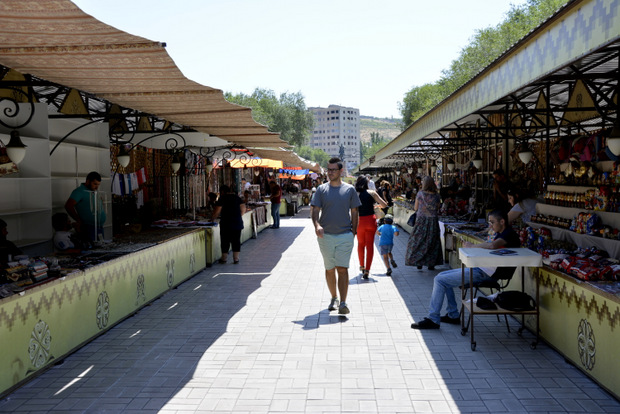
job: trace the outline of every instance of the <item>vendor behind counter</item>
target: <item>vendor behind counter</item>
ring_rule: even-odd
[[[0,219],[0,263],[5,264],[9,261],[13,259],[14,256],[21,255],[22,251],[12,242],[7,239],[8,231],[7,229],[8,225],[4,220]]]

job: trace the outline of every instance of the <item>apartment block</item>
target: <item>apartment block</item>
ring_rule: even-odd
[[[331,156],[336,156],[341,158],[345,163],[345,168],[349,171],[359,165],[361,154],[360,119],[359,109],[334,105],[329,105],[327,108],[315,107],[308,108],[314,115],[315,125],[310,142],[310,147],[321,149]]]

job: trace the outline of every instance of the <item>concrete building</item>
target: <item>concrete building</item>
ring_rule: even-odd
[[[329,105],[328,108],[313,107],[308,109],[313,113],[315,121],[315,127],[310,142],[311,147],[321,149],[331,156],[339,156],[345,163],[345,167],[349,172],[360,163],[361,150],[360,129],[360,120],[359,109],[334,105]]]

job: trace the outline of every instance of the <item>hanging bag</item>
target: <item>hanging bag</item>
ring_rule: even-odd
[[[417,216],[417,212],[413,212],[415,213],[411,214],[407,222],[407,225],[411,227],[413,227],[415,224]]]
[[[385,213],[384,212],[379,205],[375,205],[374,208],[374,212],[376,219],[381,219],[385,217]]]

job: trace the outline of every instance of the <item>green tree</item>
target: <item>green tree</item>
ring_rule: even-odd
[[[311,113],[307,109],[305,104],[303,95],[299,92],[295,93],[282,93],[278,98],[272,90],[256,88],[250,96],[242,93],[234,95],[226,91],[225,96],[228,101],[234,103],[252,108],[252,114],[255,121],[268,127],[269,131],[280,133],[281,138],[294,146],[302,146],[307,143],[314,125],[314,119]]]
[[[390,142],[391,140],[382,136],[377,132],[371,132],[371,138],[370,142],[362,142],[361,148],[362,154],[361,159],[367,159],[378,152],[382,148]]]
[[[317,162],[321,167],[327,168],[328,161],[331,157],[325,152],[321,149],[315,148],[308,146],[302,146],[298,147],[295,147],[295,152],[301,157],[311,161]]]
[[[504,20],[496,26],[477,30],[467,46],[462,49],[458,58],[453,61],[448,69],[443,70],[440,79],[435,83],[415,86],[405,94],[403,102],[399,104],[403,122],[402,126],[403,130],[467,82],[501,55],[533,29],[538,26],[562,6],[570,0],[528,0],[525,4],[518,6],[512,5]]]
[[[415,87],[406,94],[404,98],[404,102],[400,104],[400,110],[403,117],[402,122],[404,127],[406,127],[440,102],[444,97],[442,86],[437,84],[426,84],[422,86]]]

